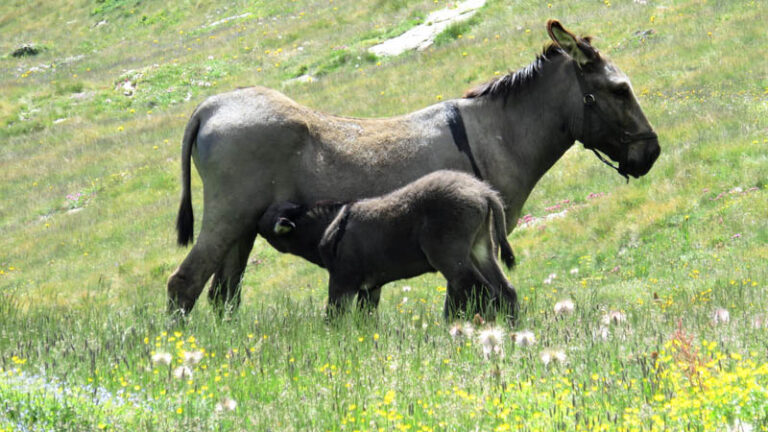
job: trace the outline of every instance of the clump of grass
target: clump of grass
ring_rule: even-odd
[[[115,12],[116,11],[123,11],[123,13],[127,13],[129,8],[133,8],[140,4],[140,0],[95,0],[96,6],[91,11],[91,16],[105,16]]]
[[[480,23],[480,19],[475,15],[469,19],[453,23],[448,26],[439,34],[434,38],[434,44],[438,46],[446,44],[460,38],[469,33],[471,29]]]
[[[323,76],[332,73],[350,62],[354,58],[351,50],[344,48],[339,48],[334,50],[323,59],[319,63],[316,67],[314,74],[317,76]]]

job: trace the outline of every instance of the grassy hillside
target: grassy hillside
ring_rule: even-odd
[[[442,0],[198,1],[81,0],[9,1],[0,4],[0,325],[0,401],[0,430],[466,430],[728,430],[743,423],[764,430],[768,427],[768,295],[768,62],[765,55],[767,6],[760,1],[490,1],[469,24],[450,30],[430,49],[393,58],[374,58],[365,49],[422,21],[429,12],[451,4]],[[630,77],[645,112],[658,131],[663,154],[648,176],[628,184],[577,145],[544,177],[523,210],[539,221],[510,235],[520,265],[508,275],[521,294],[523,311],[517,329],[532,329],[538,341],[533,347],[517,347],[505,337],[505,357],[485,359],[475,340],[454,342],[440,318],[445,280],[434,274],[386,287],[378,317],[351,316],[332,326],[322,320],[326,273],[298,259],[276,253],[258,239],[244,278],[244,305],[233,320],[219,323],[202,300],[184,328],[174,327],[164,317],[165,281],[188,251],[175,247],[173,226],[179,191],[179,145],[188,114],[208,95],[255,83],[279,89],[299,102],[327,112],[358,116],[390,116],[459,96],[468,87],[530,63],[547,40],[544,22],[556,17],[573,31],[594,35],[594,43]],[[205,358],[191,368],[193,375],[175,379],[170,370],[182,364],[183,353],[202,350]],[[564,350],[566,362],[544,365],[539,356],[546,349]],[[576,303],[573,315],[554,315],[554,303],[567,297]],[[198,221],[202,213],[201,181],[193,177],[193,200]],[[23,43],[34,43],[40,54],[17,58],[10,53]],[[173,354],[172,367],[153,364],[151,357],[159,351]],[[214,410],[227,397],[238,402],[235,411]],[[305,73],[315,77],[311,82],[290,82]],[[566,209],[564,217],[544,219]]]

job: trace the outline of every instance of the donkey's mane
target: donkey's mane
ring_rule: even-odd
[[[476,98],[484,96],[488,96],[493,99],[502,97],[506,100],[508,97],[518,93],[529,85],[535,78],[539,76],[544,63],[548,61],[552,58],[564,54],[561,48],[552,43],[548,43],[544,48],[541,54],[530,64],[514,72],[510,72],[502,76],[496,77],[485,83],[479,85],[469,90],[464,94],[464,98]]]
[[[306,216],[318,220],[316,219],[324,220],[333,219],[341,207],[348,203],[343,202],[329,201],[318,201],[307,211]]]

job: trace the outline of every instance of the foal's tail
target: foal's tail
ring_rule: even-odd
[[[497,242],[501,250],[501,258],[505,265],[510,269],[515,266],[516,262],[514,254],[510,245],[507,239],[507,234],[505,216],[503,205],[497,195],[494,195],[488,198],[488,203],[492,211],[493,229]]]
[[[193,145],[195,144],[200,125],[200,120],[196,110],[187,124],[184,135],[182,145],[181,165],[182,177],[182,189],[181,200],[176,221],[177,241],[180,246],[186,246],[193,240],[194,226],[194,218],[191,197],[191,154]]]

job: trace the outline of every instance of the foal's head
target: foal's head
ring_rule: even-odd
[[[343,204],[332,202],[322,202],[310,207],[292,202],[287,201],[271,204],[259,220],[258,225],[258,232],[276,249],[281,252],[288,253],[302,257],[318,265],[323,266],[318,247],[326,229],[336,216]]]

